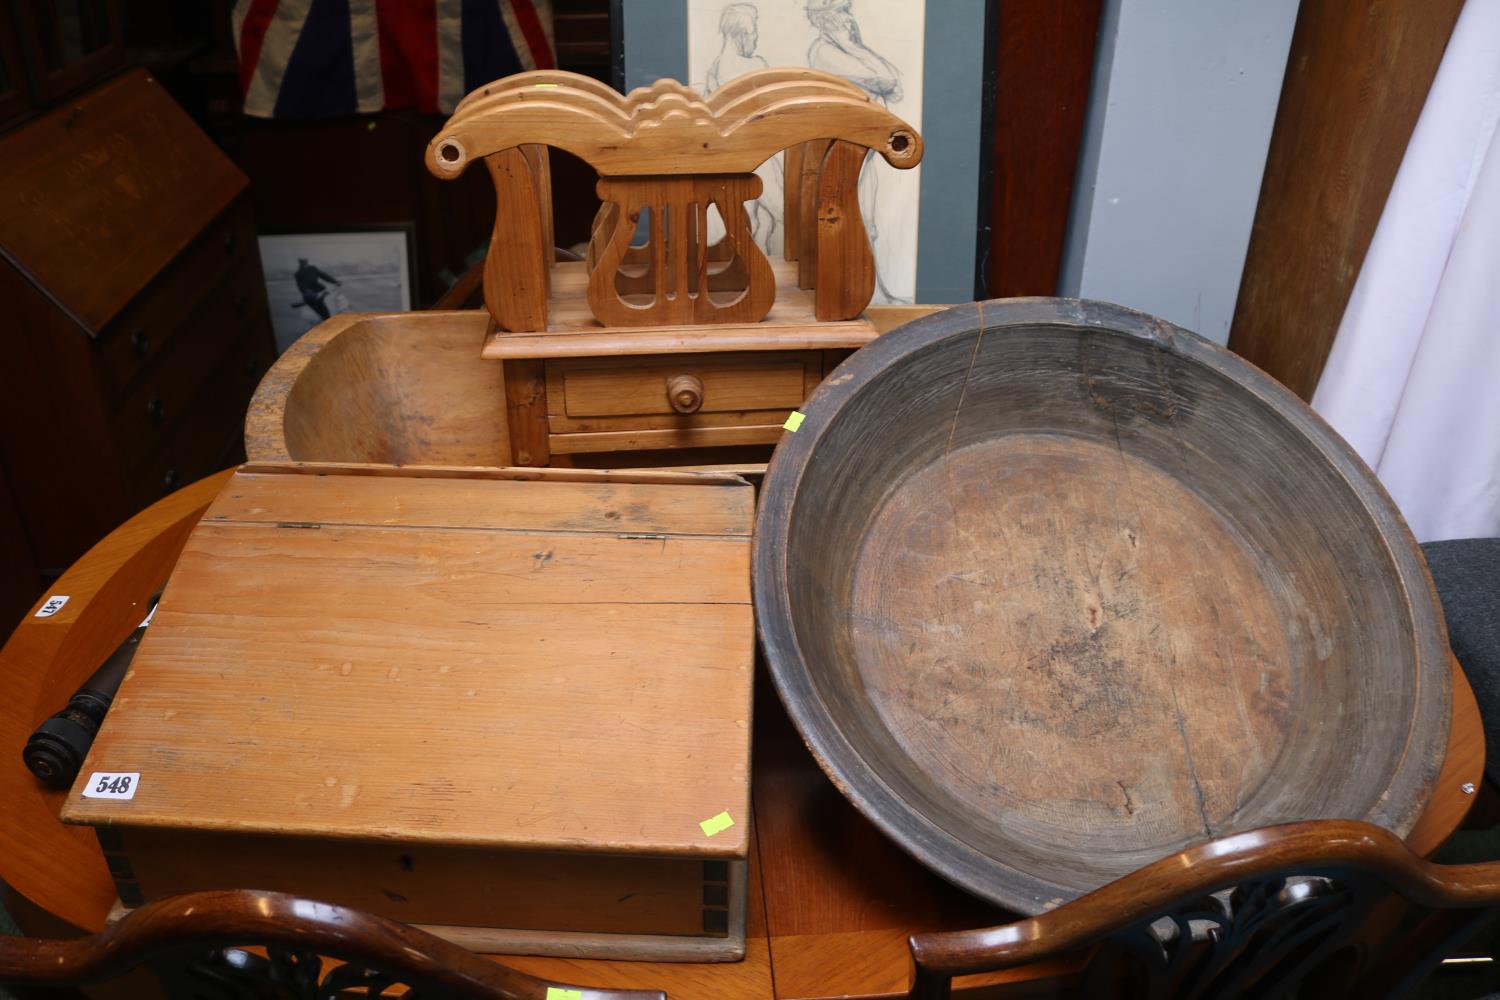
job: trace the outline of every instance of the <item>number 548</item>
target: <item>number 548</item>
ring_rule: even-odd
[[[113,777],[106,775],[101,775],[95,788],[96,793],[122,794],[129,790],[131,783],[131,779],[129,775]]]

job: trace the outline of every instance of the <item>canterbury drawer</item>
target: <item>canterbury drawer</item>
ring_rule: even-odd
[[[827,361],[823,351],[751,352],[550,359],[545,362],[549,451],[559,454],[689,448],[771,443],[778,439],[786,416],[800,405],[822,379]]]
[[[131,465],[143,460],[162,446],[203,385],[211,382],[211,373],[234,342],[253,327],[266,325],[258,268],[243,266],[205,300],[200,310],[182,324],[179,335],[157,365],[140,380],[119,406],[114,417],[119,443]]]
[[[209,295],[219,293],[219,286],[231,272],[240,269],[255,272],[256,282],[247,301],[254,302],[264,294],[259,281],[258,253],[254,244],[254,226],[248,202],[240,201],[189,245],[110,326],[99,340],[99,358],[105,389],[111,399],[118,399],[136,377],[162,353],[176,332]]]
[[[794,410],[822,378],[822,352],[797,352],[663,355],[613,358],[554,359],[546,362],[549,418],[552,433],[632,427],[689,426],[695,417],[705,426],[733,423],[746,414]]]

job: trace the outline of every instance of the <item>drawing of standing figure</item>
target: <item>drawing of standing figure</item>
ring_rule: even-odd
[[[708,95],[725,83],[741,75],[769,67],[766,59],[756,53],[758,42],[758,9],[753,3],[736,2],[725,5],[720,15],[719,30],[722,40],[721,48],[708,69],[704,96]]]
[[[722,40],[721,49],[708,69],[702,93],[706,97],[725,83],[746,73],[768,68],[769,64],[764,57],[757,54],[759,10],[753,3],[735,2],[724,5],[718,25]],[[751,232],[756,241],[770,254],[780,249],[771,245],[776,226],[777,216],[765,202],[767,198],[782,198],[780,177],[782,159],[778,153],[770,171],[760,170],[764,184],[762,196],[746,206],[750,214]],[[717,238],[717,226],[711,226],[711,234]]]
[[[902,101],[901,75],[897,67],[863,43],[858,24],[852,12],[853,0],[806,0],[806,15],[818,34],[808,50],[807,60],[810,67],[842,77],[858,86],[885,107]],[[868,165],[874,154],[872,150],[866,157],[866,168],[861,170],[858,186],[860,209],[872,247],[878,247],[878,229],[876,221],[878,173]],[[911,300],[898,298],[890,293],[881,274],[877,251],[876,264],[877,289],[887,301],[898,302]]]

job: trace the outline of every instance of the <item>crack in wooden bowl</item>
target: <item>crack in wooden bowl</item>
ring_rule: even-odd
[[[1301,401],[1253,366],[1196,335],[1123,308],[1072,299],[978,302],[892,330],[844,362],[804,405],[805,422],[779,444],[763,488],[754,562],[756,616],[773,677],[793,719],[830,778],[885,832],[928,866],[976,894],[1028,914],[1055,906],[1198,840],[1279,822],[1328,817],[1367,819],[1404,836],[1425,806],[1447,749],[1451,690],[1445,630],[1423,559],[1392,502],[1354,452]]]

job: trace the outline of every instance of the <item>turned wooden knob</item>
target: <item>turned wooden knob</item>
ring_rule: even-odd
[[[667,384],[668,399],[675,411],[686,414],[698,411],[703,404],[703,383],[697,376],[683,374],[669,378]]]

